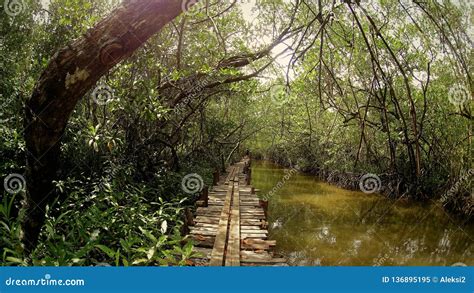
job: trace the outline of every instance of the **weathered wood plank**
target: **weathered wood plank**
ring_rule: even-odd
[[[231,180],[233,180],[233,179],[235,175],[235,169],[237,169],[233,166],[231,167],[230,168],[229,173],[226,179],[224,184],[227,185],[228,185]]]
[[[239,186],[239,182],[234,180],[234,189],[232,201],[231,215],[229,233],[229,237],[227,249],[225,262],[225,266],[240,266],[240,209]]]
[[[252,251],[241,251],[241,256],[242,260],[258,259],[259,260],[270,260],[272,259],[272,255],[269,253],[265,251],[256,252]]]
[[[194,235],[209,236],[214,236],[214,238],[217,234],[217,231],[204,231],[198,230],[194,230],[190,232],[190,235]]]
[[[214,236],[195,235],[191,235],[191,238],[195,244],[195,246],[212,248],[214,246],[215,238]]]
[[[261,230],[260,225],[261,224],[253,225],[245,225],[241,224],[241,231],[252,230]]]
[[[200,216],[199,216],[197,216],[195,222],[200,223],[218,224],[219,222],[219,217]]]
[[[197,228],[201,227],[212,228],[216,228],[217,230],[218,226],[218,223],[216,224],[207,223],[201,222],[199,222],[197,223],[193,226]],[[248,227],[252,227],[254,226],[250,226]]]
[[[286,263],[286,259],[285,262],[271,263],[267,263],[255,262],[257,263],[251,262],[241,262],[241,266],[250,267],[256,266],[261,267],[271,267],[290,266]]]
[[[230,214],[231,202],[234,186],[230,183],[227,192],[225,203],[222,210],[219,222],[219,226],[212,253],[211,258],[209,265],[212,266],[224,266],[224,258],[226,243],[228,235],[228,226],[229,218]]]
[[[284,263],[287,261],[283,258],[278,258],[264,259],[252,258],[248,258],[246,259],[242,258],[241,261],[241,263],[255,263],[260,265],[261,264],[273,264],[280,263]]]
[[[267,234],[248,233],[241,233],[241,238],[244,239],[248,238],[263,239],[267,239]]]
[[[206,207],[198,207],[196,211],[197,212],[209,211],[213,211],[220,212],[222,209],[222,207],[210,206]]]
[[[228,174],[220,179],[217,186],[213,186],[209,193],[207,207],[199,207],[195,213],[195,225],[190,228],[190,237],[196,243],[195,252],[202,252],[202,256],[197,257],[190,260],[190,265],[233,266],[287,266],[285,258],[274,258],[271,249],[276,245],[276,241],[267,240],[268,232],[265,212],[260,205],[258,196],[252,191],[253,187],[248,185],[246,175],[242,171],[244,160],[229,168]]]
[[[263,234],[267,235],[268,233],[268,231],[267,230],[259,229],[242,229],[241,227],[241,233],[244,234]]]

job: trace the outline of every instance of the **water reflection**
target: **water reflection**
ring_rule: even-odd
[[[458,263],[474,265],[472,252],[474,235],[474,226],[462,226],[456,223],[437,205],[426,205],[404,201],[395,202],[378,195],[372,195],[344,190],[315,180],[309,176],[294,173],[272,196],[269,207],[270,237],[278,241],[277,252],[287,257],[291,265],[371,265],[375,266],[392,265],[450,265]],[[286,175],[282,168],[267,162],[253,162],[253,184],[265,195]]]

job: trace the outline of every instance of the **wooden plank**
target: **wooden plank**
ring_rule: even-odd
[[[191,238],[195,244],[195,246],[212,248],[214,246],[215,238],[214,236],[195,235],[191,235]]]
[[[207,223],[201,222],[199,222],[195,224],[194,227],[198,228],[198,227],[215,228],[217,229],[218,227],[218,223],[216,224]],[[254,226],[246,226],[249,227],[256,227]]]
[[[241,213],[262,213],[264,212],[262,208],[258,207],[254,207],[254,206],[249,207],[245,206],[241,211]]]
[[[232,178],[234,179],[231,179],[235,182],[238,182],[239,181],[239,177],[240,171],[241,169],[239,165],[236,165],[235,170],[234,168],[234,173]]]
[[[253,210],[247,210],[241,211],[241,214],[258,215],[264,214],[263,210],[251,209]]]
[[[267,235],[266,234],[246,233],[241,233],[241,238],[244,239],[250,238],[257,239],[265,239],[263,240],[267,239]]]
[[[276,241],[274,240],[270,240],[252,239],[245,239],[242,241],[242,245],[260,244],[266,244],[270,246],[276,246]]]
[[[225,261],[225,266],[240,266],[240,207],[239,186],[239,182],[234,180],[234,189],[232,201],[231,215],[230,222],[229,237]]]
[[[227,176],[224,184],[227,185],[229,185],[229,183],[232,179],[233,180],[235,173],[235,167],[232,166],[229,172],[228,176]]]
[[[198,230],[194,230],[190,232],[190,235],[194,235],[209,236],[214,236],[214,238],[217,234],[217,231],[204,231]]]
[[[270,246],[267,244],[248,244],[242,243],[241,247],[242,251],[247,250],[270,250]]]
[[[216,192],[211,192],[213,191],[209,192],[209,196],[216,199],[225,199],[226,193],[227,192],[220,192],[222,191]]]
[[[246,234],[250,233],[263,234],[268,234],[268,231],[267,230],[259,229],[245,229],[241,228],[241,233]]]
[[[241,212],[263,212],[263,209],[262,208],[258,206],[259,207],[251,206],[244,206],[243,208],[242,206]]]
[[[263,220],[265,219],[265,217],[264,213],[241,213],[241,217],[248,219]]]
[[[255,263],[249,262],[243,262],[242,261],[241,266],[250,267],[256,266],[261,267],[271,267],[290,266],[286,263],[286,259],[285,262],[271,263],[263,263],[259,262]]]
[[[190,230],[192,232],[195,234],[199,234],[199,232],[211,232],[215,234],[217,232],[218,228],[216,227],[207,227],[201,226],[199,227],[191,227]],[[251,233],[254,230],[250,230]]]
[[[201,265],[222,266],[287,266],[285,258],[274,258],[271,249],[276,245],[276,241],[267,240],[268,231],[265,213],[260,205],[258,196],[252,192],[253,187],[248,185],[246,176],[242,171],[244,160],[230,167],[227,176],[221,176],[219,186],[213,186],[209,193],[208,206],[198,208],[195,213],[195,225],[190,228],[190,237],[196,243],[195,251],[203,254],[190,260],[190,265],[203,266]]]
[[[241,224],[241,231],[252,230],[261,230],[260,225],[261,224],[255,225],[245,225]]]
[[[196,215],[199,216],[214,216],[219,217],[221,213],[221,211],[216,211],[204,209],[202,210],[196,211]]]
[[[198,207],[196,211],[196,212],[211,211],[221,212],[222,208],[223,207],[209,206],[207,207]]]
[[[233,196],[233,184],[230,184],[227,193],[225,203],[222,210],[219,222],[219,226],[212,253],[211,258],[209,265],[212,266],[224,266],[224,259],[226,243],[228,235],[228,224],[230,213],[232,194]]]
[[[258,252],[250,251],[241,251],[241,256],[243,260],[255,259],[262,260],[270,260],[273,258],[271,254],[265,251]]]
[[[262,221],[257,219],[242,219],[241,217],[241,225],[253,225],[251,226],[256,225],[260,226],[262,225]]]
[[[218,224],[220,218],[218,217],[200,216],[197,216],[195,222],[200,223]]]
[[[246,259],[242,258],[241,261],[241,263],[255,263],[259,265],[264,264],[271,264],[280,263],[284,263],[287,261],[283,258],[278,258],[266,259],[250,258]]]

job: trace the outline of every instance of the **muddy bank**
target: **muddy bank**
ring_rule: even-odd
[[[316,178],[341,188],[357,191],[359,190],[365,191],[368,193],[377,193],[382,194],[391,198],[396,198],[401,197],[404,193],[404,185],[401,179],[400,180],[396,174],[378,174],[362,173],[348,172],[336,170],[330,170],[319,168],[303,168],[297,164],[293,164],[287,161],[283,161],[269,157],[260,155],[256,155],[253,157],[257,160],[266,160],[287,168],[292,168],[306,174],[315,176]]]

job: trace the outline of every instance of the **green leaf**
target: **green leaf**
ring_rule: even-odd
[[[164,234],[167,232],[168,225],[166,220],[164,220],[161,224],[161,233]]]
[[[98,244],[94,246],[97,248],[98,248],[108,255],[110,258],[114,258],[115,256],[115,251],[114,251],[110,248],[104,245]]]
[[[138,259],[137,259],[132,262],[132,265],[136,265],[143,264],[148,262],[148,259],[142,258]]]
[[[10,257],[12,256],[6,258],[6,260],[10,262],[21,264],[25,263],[24,262],[23,260],[15,257]]]
[[[147,252],[147,256],[148,260],[151,260],[153,257],[156,251],[156,248],[155,247],[151,247]]]

